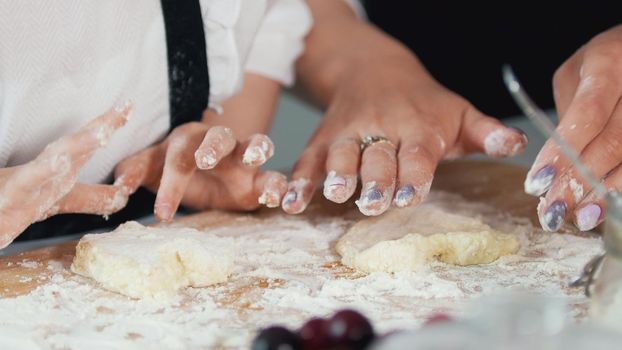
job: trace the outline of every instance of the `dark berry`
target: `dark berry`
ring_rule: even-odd
[[[437,313],[428,317],[424,323],[424,325],[428,325],[444,323],[452,321],[451,317],[450,317],[446,314],[441,313]]]
[[[297,335],[285,328],[280,326],[272,326],[264,329],[257,335],[252,344],[251,349],[254,350],[302,350],[301,342]]]
[[[363,349],[372,342],[374,338],[374,334],[372,326],[366,318],[358,312],[351,310],[343,310],[336,313],[328,322],[328,335],[332,346],[357,349]]]
[[[330,346],[330,340],[327,333],[328,328],[328,324],[327,320],[320,318],[312,318],[303,325],[298,332],[299,337],[301,340],[303,349],[308,350],[313,350],[328,349]]]

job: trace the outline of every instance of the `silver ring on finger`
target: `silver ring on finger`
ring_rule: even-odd
[[[361,139],[360,147],[361,151],[362,152],[369,147],[370,147],[376,144],[384,143],[388,143],[391,147],[395,148],[395,145],[387,138],[383,136],[373,135],[369,135],[364,137]]]

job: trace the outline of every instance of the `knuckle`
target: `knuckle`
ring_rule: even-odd
[[[437,155],[433,152],[427,147],[420,147],[419,152],[419,158],[425,159],[431,161],[433,161],[437,159]]]
[[[608,133],[602,136],[602,145],[601,149],[604,150],[605,156],[607,160],[612,161],[619,162],[622,155],[622,147],[621,143],[619,139],[616,135],[621,135],[622,129],[618,127],[619,128],[613,129],[608,129]]]
[[[396,161],[396,152],[394,148],[390,145],[386,143],[382,143],[367,148],[364,153],[363,156],[368,159],[373,157],[377,159],[378,158],[383,159],[386,161],[392,161],[390,162]]]
[[[215,137],[221,138],[223,140],[228,140],[230,139],[235,140],[233,132],[231,128],[223,126],[214,126],[210,128],[209,129],[207,133],[208,135],[212,135]]]
[[[315,146],[317,147],[310,147],[303,151],[297,163],[301,165],[305,163],[313,163],[323,161],[323,156],[324,152],[322,150],[323,146],[319,147]]]
[[[426,152],[424,148],[417,145],[411,145],[407,146],[401,147],[398,154],[400,159],[411,159],[420,158],[423,156],[425,156],[424,152]]]
[[[566,81],[570,75],[571,73],[569,66],[570,65],[566,62],[556,69],[553,75],[552,82],[554,88],[556,87],[563,86]]]
[[[194,160],[190,161],[184,157],[185,158],[179,158],[175,161],[173,165],[175,171],[183,173],[187,173],[193,171],[196,167],[196,163]]]
[[[600,49],[598,53],[604,64],[611,67],[618,67],[622,62],[622,44],[618,42],[611,43],[611,42],[606,45],[603,45]]]
[[[256,210],[260,205],[258,199],[255,195],[252,186],[244,186],[242,189],[238,190],[237,196],[235,201],[240,209],[247,211]]]
[[[205,127],[205,125],[199,122],[192,121],[194,122],[191,122],[185,123],[177,127],[171,132],[171,136],[176,136],[181,135],[198,130],[206,128]]]
[[[341,139],[331,144],[328,151],[332,154],[359,155],[358,154],[360,151],[360,147],[358,142],[353,139]]]
[[[248,211],[252,211],[258,209],[260,205],[257,198],[252,198],[254,197],[249,196],[240,203],[240,206],[242,210]]]
[[[287,182],[287,177],[283,174],[279,172],[275,171],[267,171],[266,174],[269,178],[268,182],[270,183],[281,184],[286,184]]]
[[[581,107],[581,111],[584,115],[588,115],[597,121],[601,121],[602,122],[608,119],[608,109],[605,103],[600,99],[595,97],[587,99]]]
[[[191,139],[191,134],[190,136],[188,132],[177,132],[176,134],[174,130],[169,137],[168,140],[168,148],[178,149],[179,148],[183,148],[188,144]]]

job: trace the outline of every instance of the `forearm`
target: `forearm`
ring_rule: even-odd
[[[218,125],[231,128],[238,140],[244,140],[254,134],[268,132],[273,120],[280,91],[280,85],[275,81],[253,73],[246,73],[243,87],[240,93],[225,101],[222,106],[224,111],[223,115],[218,115],[213,111],[209,110],[204,113],[203,117],[203,121],[211,125]]]
[[[306,39],[304,52],[297,62],[298,79],[306,90],[319,103],[323,106],[327,105],[343,75],[355,70],[362,74],[381,65],[386,65],[397,61],[411,63],[413,67],[420,67],[416,58],[408,49],[373,26],[356,18],[351,8],[341,1],[307,0],[314,19],[314,26]]]

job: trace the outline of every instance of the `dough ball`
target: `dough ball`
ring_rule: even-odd
[[[380,216],[362,220],[349,229],[336,245],[337,252],[341,255],[343,264],[358,270],[366,272],[382,271],[387,272],[412,271],[435,259],[451,264],[460,265],[469,265],[490,263],[505,255],[516,253],[521,246],[516,236],[496,231],[482,221],[478,215],[468,215],[453,213],[447,202],[432,199],[417,206],[400,209],[393,209]],[[455,200],[465,201],[463,199],[451,197]]]
[[[233,261],[233,246],[227,239],[189,228],[146,227],[136,222],[127,222],[111,232],[102,234],[87,234],[79,241],[71,268],[72,272],[95,279],[103,288],[134,298],[151,298],[155,299],[173,297],[179,289],[190,286],[201,287],[226,281],[234,266]]]

